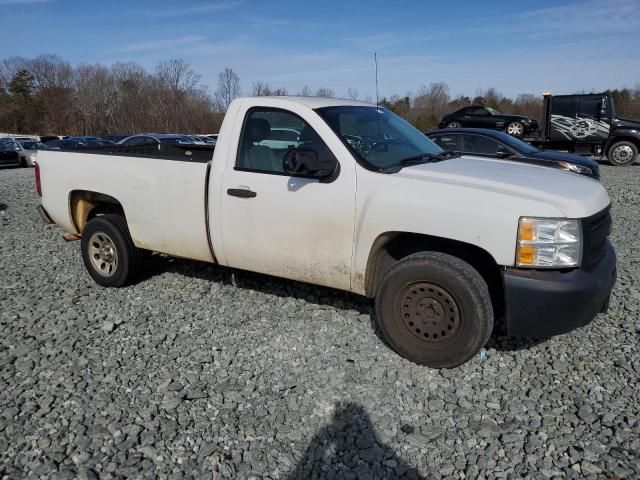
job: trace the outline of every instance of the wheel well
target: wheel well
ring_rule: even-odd
[[[421,234],[398,232],[388,232],[379,236],[374,243],[368,260],[365,277],[365,292],[368,297],[374,297],[385,273],[396,262],[414,253],[425,251],[436,251],[454,256],[467,262],[477,270],[488,285],[495,314],[500,314],[504,312],[504,293],[503,280],[500,268],[491,255],[486,250],[468,243],[440,237]]]
[[[72,220],[77,232],[81,235],[87,222],[98,215],[110,213],[119,214],[125,216],[123,207],[118,200],[108,195],[96,192],[81,190],[71,191],[69,198],[69,207]]]

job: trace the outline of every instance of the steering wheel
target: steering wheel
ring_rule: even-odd
[[[371,153],[374,149],[375,145],[381,142],[376,142],[375,138],[364,136],[344,135],[345,140],[362,156],[365,157]]]

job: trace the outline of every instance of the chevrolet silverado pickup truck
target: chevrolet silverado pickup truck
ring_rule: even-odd
[[[377,325],[390,346],[399,354],[416,363],[438,368],[458,366],[471,358],[488,342],[496,320],[505,321],[509,334],[542,337],[566,332],[590,322],[606,307],[616,276],[616,257],[608,238],[611,229],[610,198],[597,180],[545,167],[446,152],[401,118],[378,106],[349,100],[305,97],[261,97],[236,99],[228,108],[215,148],[197,152],[188,145],[176,146],[177,151],[104,149],[78,152],[41,151],[35,170],[41,217],[67,231],[66,238],[80,239],[82,258],[90,276],[103,287],[119,287],[132,283],[143,267],[145,252],[152,251],[344,290],[374,299]],[[264,141],[283,129],[298,131],[289,143]]]

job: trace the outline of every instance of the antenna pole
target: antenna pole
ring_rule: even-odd
[[[374,52],[375,73],[375,77],[376,95],[376,106],[378,109],[379,105],[379,101],[378,84],[378,71],[377,54],[378,53]]]

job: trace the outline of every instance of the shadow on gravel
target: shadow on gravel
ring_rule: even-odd
[[[371,327],[382,343],[389,346],[383,337],[376,323],[372,301],[359,295],[326,287],[318,286],[257,273],[223,267],[207,263],[170,257],[159,254],[154,254],[147,260],[147,267],[142,277],[142,281],[167,272],[224,284],[246,289],[250,289],[271,295],[301,299],[317,305],[324,305],[347,310],[352,310],[369,316]],[[542,343],[547,339],[517,338],[507,336],[505,324],[503,319],[498,319],[490,340],[485,347],[501,351],[513,351],[524,350]]]
[[[366,411],[359,405],[352,403],[339,403],[329,424],[318,431],[311,440],[301,460],[287,478],[291,480],[329,478],[381,478],[422,479],[416,468],[409,466],[397,455],[395,451],[381,441]]]

